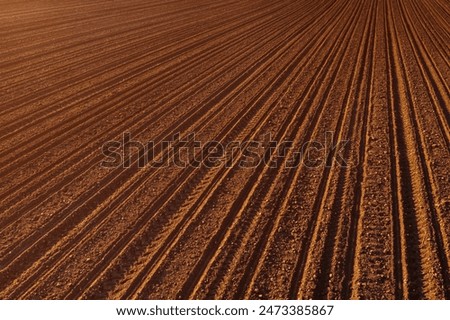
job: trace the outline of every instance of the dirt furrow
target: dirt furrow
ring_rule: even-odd
[[[234,82],[238,83],[240,82],[236,81]],[[270,56],[270,55],[269,54],[269,56]]]
[[[422,51],[422,60],[417,54],[414,47],[410,48],[413,50],[407,50],[407,45],[400,47],[400,55],[403,48],[403,70],[405,70],[405,78],[407,85],[407,90],[412,102],[412,107],[410,110],[413,126],[415,138],[416,153],[420,161],[423,182],[424,194],[423,196],[428,203],[429,209],[427,213],[427,219],[431,225],[431,237],[427,240],[433,240],[438,257],[440,266],[442,279],[445,290],[444,293],[448,299],[450,285],[449,264],[449,235],[448,231],[445,227],[448,220],[444,221],[446,213],[442,212],[439,202],[443,199],[450,197],[450,193],[443,188],[440,188],[440,194],[438,195],[439,186],[443,186],[441,182],[446,176],[447,170],[443,171],[440,166],[435,166],[431,167],[430,163],[433,158],[429,152],[433,144],[433,140],[435,145],[445,145],[439,150],[443,151],[436,158],[440,159],[446,168],[450,163],[450,155],[448,141],[443,142],[438,140],[439,135],[435,133],[428,133],[432,128],[441,129],[441,133],[445,132],[446,128],[442,128],[443,123],[439,121],[440,119],[432,116],[437,109],[435,104],[424,101],[416,88],[415,79],[420,79],[420,73],[413,69],[414,63],[405,64],[404,61],[412,61],[412,53],[414,53],[420,69],[420,65],[423,61],[424,51]],[[408,16],[402,9],[402,5],[398,1],[397,6],[402,18],[404,30],[412,45],[416,44],[413,40],[406,24]],[[442,104],[446,104],[450,103],[450,94],[443,93],[442,96],[446,97]],[[427,70],[433,71],[432,67],[429,64]],[[431,134],[435,139],[430,141],[429,136]],[[430,112],[423,112],[427,109],[431,109]],[[413,26],[410,21],[409,27]],[[436,86],[441,89],[441,86]]]
[[[211,103],[212,99],[211,101],[211,97],[208,103],[208,100],[205,101],[201,104],[206,104]],[[139,130],[137,130],[138,132],[141,128],[142,129],[146,128],[143,126],[142,125]],[[220,92],[219,90],[216,94],[220,93]],[[152,120],[150,121],[154,121],[156,120]],[[237,83],[236,81],[233,82]],[[268,55],[267,53],[266,56]],[[120,139],[120,136],[119,137]]]
[[[152,113],[148,113],[147,118],[158,110],[159,106],[163,106],[164,108],[163,112],[157,113],[157,117],[150,118],[152,122],[156,122],[158,118],[161,118],[176,107],[180,107],[180,101],[190,95],[194,94],[206,86],[209,82],[214,83],[220,76],[220,72],[216,72],[214,78],[210,78],[204,75],[200,76],[204,78],[201,80],[195,78],[187,83],[183,84],[178,90],[182,93],[180,98],[176,100],[172,104],[173,107],[169,108],[168,107],[164,100],[158,103],[158,105],[153,108]],[[75,150],[71,150],[72,155],[76,155],[78,151],[85,149],[88,150],[95,150],[82,160],[84,161],[88,160],[84,170],[89,170],[100,161],[102,156],[98,153],[97,147],[93,148],[88,146],[94,142],[99,138],[94,135],[89,141],[81,145]],[[136,126],[142,121],[137,121],[133,118],[131,119],[135,125],[131,126],[126,121],[122,129],[115,123],[107,123],[108,126],[113,125],[118,129],[116,134],[111,135],[109,139],[120,138],[120,133],[125,132],[128,126],[128,131],[140,131],[144,128],[141,124],[140,128]],[[242,64],[241,57],[245,56],[248,52],[244,52],[240,55],[235,57],[233,55],[214,67],[221,67],[217,69],[223,71],[230,68],[229,62],[234,61],[231,59],[240,59]],[[34,176],[42,176],[43,179],[47,176],[54,177],[57,176],[51,171],[47,173],[46,171],[40,171],[36,172],[36,164],[30,164],[33,168]],[[184,66],[180,72],[189,68],[196,66],[195,62],[198,64],[204,63],[203,55],[198,57],[195,61],[191,61],[191,64]],[[56,159],[52,161],[59,164],[57,167],[64,167],[65,162],[70,162],[70,158],[64,157],[64,159]],[[228,48],[232,44],[228,44],[225,46],[218,46],[217,51],[224,50]],[[22,195],[24,186],[21,180],[22,185],[16,184],[16,189],[21,190]],[[169,76],[177,77],[177,73],[173,71],[168,73]],[[45,167],[48,169],[55,169],[54,163]],[[245,40],[245,39],[238,38],[236,45]],[[13,195],[15,191],[10,189],[8,191],[9,195]],[[5,206],[7,207],[13,204],[6,201]],[[34,182],[28,177],[26,183]],[[42,183],[37,182],[36,187],[42,186]],[[252,47],[253,50],[256,50],[262,46]],[[27,190],[27,194],[32,194],[33,191]],[[191,85],[191,90],[187,92],[184,90],[189,88]],[[101,134],[103,130],[95,129]],[[215,50],[206,54],[209,55],[216,51]],[[14,175],[15,181],[17,181],[17,175]],[[81,161],[72,161],[73,164]],[[246,37],[250,36],[252,34],[246,34]],[[180,92],[176,92],[178,96],[180,96]],[[270,40],[271,38],[266,37],[266,40]],[[209,72],[215,69],[208,69]],[[15,174],[14,170],[10,175]],[[167,79],[167,77],[162,77],[162,79]],[[142,112],[146,112],[145,108]],[[50,162],[48,158],[46,162]],[[65,171],[66,175],[69,171]],[[24,171],[23,166],[21,171]],[[76,174],[71,176],[76,177]],[[265,43],[262,41],[261,45]],[[192,89],[197,88],[195,91]],[[93,157],[95,153],[96,157]],[[133,128],[137,127],[137,129]]]
[[[264,220],[271,220],[276,218],[265,217],[267,216],[260,217],[264,214],[259,209],[262,205],[270,202],[266,197],[274,192],[273,188],[277,185],[272,180],[276,180],[286,172],[279,167],[280,173],[275,169],[268,170],[267,177],[261,179],[260,185],[250,201],[247,202],[247,206],[241,209],[245,214],[233,223],[233,228],[230,229],[231,236],[224,240],[223,247],[215,253],[214,258],[219,260],[219,266],[213,266],[218,263],[211,259],[209,265],[215,267],[208,271],[216,276],[206,275],[202,276],[207,279],[215,279],[212,289],[204,288],[205,284],[198,283],[196,290],[201,292],[211,299],[213,292],[218,296],[222,295],[219,285],[219,280],[218,275],[223,274],[221,270],[232,270],[236,267],[235,263],[244,255],[242,248],[250,248],[250,244],[243,245],[239,248],[234,247],[242,243],[246,243],[251,239],[259,239],[260,237],[255,234],[256,230],[262,230],[268,226]],[[303,116],[298,115],[299,119],[303,119],[303,123],[309,123],[304,119],[306,110],[302,109]],[[327,63],[322,62],[319,64],[324,66],[321,72],[328,69]],[[302,102],[296,102],[295,107],[301,109]],[[264,247],[261,241],[259,249],[254,249],[249,252],[257,251]],[[243,294],[243,290],[239,289],[235,291],[238,295]],[[253,262],[257,262],[258,258],[248,259]],[[261,237],[263,242],[271,237]],[[269,231],[260,231],[264,234],[269,234]],[[299,100],[304,101],[305,95]],[[297,131],[305,134],[302,129]],[[316,116],[317,110],[311,116]],[[249,278],[252,271],[247,273]],[[249,265],[248,270],[253,270]],[[245,274],[241,279],[246,279]],[[273,228],[276,229],[277,222]],[[298,122],[294,127],[299,126]],[[231,273],[236,274],[235,270]],[[330,63],[330,55],[328,59]],[[309,85],[313,84],[311,81]]]
[[[404,293],[408,298],[418,298],[424,296],[430,298],[437,298],[443,294],[442,287],[442,271],[435,245],[431,240],[434,236],[429,216],[432,204],[428,203],[422,174],[424,173],[417,149],[417,124],[412,117],[413,103],[409,98],[411,94],[405,73],[403,56],[398,41],[399,34],[393,19],[394,15],[392,4],[388,2],[386,11],[388,29],[389,53],[390,61],[388,69],[392,89],[391,108],[397,108],[392,114],[397,142],[399,163],[399,169],[397,173],[399,178],[397,186],[400,190],[400,213],[402,217],[407,240],[404,247],[405,261],[406,289]]]
[[[139,16],[134,11],[138,10],[138,14],[142,14],[147,6],[145,6],[143,11],[136,8],[130,10],[122,10],[115,16],[105,15],[103,8],[103,13],[93,17],[92,25],[82,20],[77,19],[78,22],[82,22],[84,26],[91,27],[90,32],[85,31],[84,28],[76,28],[68,21],[65,23],[72,27],[75,34],[70,34],[70,29],[63,30],[62,36],[58,38],[58,30],[52,25],[49,26],[51,30],[45,30],[44,34],[53,36],[51,41],[44,37],[42,42],[36,43],[36,39],[40,39],[40,34],[29,33],[25,35],[23,39],[19,39],[18,43],[9,43],[11,30],[9,32],[5,42],[6,48],[11,47],[14,49],[9,51],[6,50],[0,55],[3,67],[12,67],[19,63],[27,63],[26,58],[33,60],[39,59],[43,60],[44,55],[53,53],[65,48],[69,49],[73,47],[74,40],[74,36],[79,39],[78,44],[88,43],[94,40],[99,40],[99,36],[103,36],[115,32],[114,28],[119,27],[125,27],[128,25],[117,19],[123,16],[129,16],[133,11],[135,16]],[[159,18],[179,11],[180,7],[179,4],[173,12],[164,12],[161,14],[150,16],[147,15],[147,18]],[[106,26],[102,26],[102,22],[107,23],[112,19],[116,19],[120,22],[113,25]],[[32,26],[32,31],[38,31],[39,27],[34,20],[29,22]],[[30,38],[34,40],[23,45],[25,39],[30,40]],[[141,17],[138,21],[145,22],[145,17]],[[187,9],[185,6],[181,9]],[[64,46],[65,42],[69,43]],[[42,51],[44,47],[46,51]],[[83,29],[83,32],[78,32]],[[128,26],[131,27],[132,23]]]
[[[97,36],[95,41],[84,43],[59,50],[52,54],[50,62],[47,54],[43,55],[43,64],[38,61],[31,61],[30,66],[21,65],[11,73],[9,80],[4,72],[3,76],[4,80],[3,84],[10,91],[26,90],[19,85],[27,83],[35,91],[43,86],[38,79],[44,79],[48,82],[54,80],[49,76],[53,74],[58,75],[58,71],[76,67],[82,65],[83,69],[88,71],[84,76],[97,73],[105,64],[109,60],[115,61],[115,65],[121,63],[128,63],[137,57],[145,58],[156,52],[161,52],[169,44],[173,44],[173,40],[185,41],[194,34],[197,38],[202,25],[215,20],[210,17],[202,17],[198,16],[199,9],[189,11],[183,10],[177,14],[181,18],[171,17],[174,21],[168,22],[164,14],[159,21],[149,21],[148,17],[138,19],[121,24],[114,28],[106,28],[105,33]],[[225,14],[220,6],[216,9],[222,15],[216,14],[216,19],[222,16],[231,16],[235,19],[241,17],[232,15],[234,7],[230,7]],[[134,47],[142,49],[131,55],[130,49]],[[34,73],[39,73],[39,78],[33,77]],[[154,32],[147,33],[150,26]],[[123,52],[124,47],[128,49],[128,53]],[[19,109],[16,102],[16,107],[12,111]],[[119,56],[121,52],[126,58]],[[98,57],[102,63],[98,65]],[[240,11],[245,8],[238,6]],[[34,91],[31,96],[37,96]],[[54,85],[58,82],[49,82]],[[23,71],[22,75],[17,71]],[[75,80],[71,84],[76,85]],[[214,8],[210,10],[215,13]],[[120,26],[119,30],[114,30]],[[171,38],[166,37],[170,34]],[[149,50],[154,48],[158,50]],[[177,24],[173,25],[176,20]]]
[[[0,299],[450,299],[450,124],[450,58],[450,6],[447,0],[352,0],[318,1],[309,0],[243,1],[234,0],[26,1],[1,1],[0,34],[0,151]],[[105,143],[114,141],[114,161],[102,153]]]
[[[155,50],[145,53],[144,56],[137,54],[135,60],[130,57],[129,63],[124,62],[118,65],[112,63],[110,67],[106,66],[102,67],[102,72],[92,72],[87,76],[78,74],[77,78],[67,80],[59,85],[68,88],[69,94],[62,98],[54,95],[52,91],[48,92],[42,97],[35,93],[31,96],[27,96],[28,101],[27,106],[32,106],[36,109],[41,104],[47,107],[40,108],[35,112],[28,111],[29,115],[24,119],[19,115],[19,122],[10,127],[6,127],[3,131],[4,137],[13,136],[16,132],[23,133],[19,129],[25,129],[19,124],[32,122],[36,124],[41,120],[53,121],[49,123],[57,123],[62,121],[51,117],[57,115],[66,122],[70,112],[76,116],[81,112],[91,111],[85,102],[93,100],[102,93],[107,97],[111,96],[111,87],[128,85],[124,88],[128,88],[132,85],[136,85],[135,80],[138,76],[144,74],[148,76],[148,70],[158,71],[160,76],[166,69],[171,67],[171,63],[180,63],[179,58],[183,57],[184,62],[190,57],[184,54],[188,52],[195,54],[194,49],[200,50],[200,48],[207,50],[207,45],[212,45],[211,41],[213,37],[219,39],[224,36],[230,38],[233,31],[239,31],[241,27],[247,23],[258,22],[258,18],[261,18],[261,13],[252,19],[245,20],[233,18],[232,20],[239,22],[226,29],[221,25],[217,27],[218,33],[211,35],[211,31],[204,30],[201,34],[203,38],[197,39],[199,34],[190,36],[184,39],[180,42],[173,43],[164,48],[156,48]],[[84,90],[73,92],[71,85],[82,80],[83,86],[78,83]],[[157,52],[163,53],[148,61]],[[14,135],[15,141],[20,141],[20,136]],[[120,87],[112,92],[123,91],[124,89]],[[128,65],[128,70],[124,73],[122,69]],[[19,102],[15,101],[12,107],[16,107]],[[167,53],[168,47],[173,49]],[[101,85],[95,85],[94,80]],[[29,102],[39,102],[37,105]],[[112,70],[116,72],[111,74]],[[55,97],[59,99],[54,101]],[[101,109],[104,112],[108,110]]]
[[[332,163],[334,154],[329,154],[328,165],[323,172],[328,178],[325,184],[324,178],[321,182],[323,186],[318,188],[322,191],[315,200],[316,209],[319,213],[315,227],[312,233],[310,248],[305,256],[303,276],[299,285],[299,291],[303,293],[303,297],[318,299],[328,298],[328,288],[333,276],[349,284],[352,278],[351,273],[344,273],[342,269],[340,274],[332,267],[333,261],[345,261],[345,255],[333,256],[339,241],[338,236],[344,233],[338,233],[338,226],[335,222],[340,222],[341,228],[344,223],[343,219],[350,221],[357,216],[357,211],[347,212],[338,204],[343,202],[344,179],[346,171],[351,171],[357,163],[364,163],[365,145],[369,101],[371,94],[354,94],[362,91],[371,90],[373,86],[374,63],[373,58],[375,35],[375,22],[377,10],[376,6],[368,8],[368,18],[362,35],[367,35],[361,38],[357,60],[361,61],[354,68],[346,94],[342,104],[346,107],[341,113],[334,131],[334,137],[333,145],[345,140],[351,143],[357,140],[359,136],[362,138],[359,147],[360,161],[350,160],[348,155],[342,157],[349,163]],[[337,286],[333,289],[338,295],[352,290],[347,287]],[[354,130],[356,118],[362,118],[362,131]],[[360,185],[363,174],[360,170],[357,174],[355,184],[356,186]],[[358,208],[358,190],[355,191],[354,207]],[[348,241],[353,241],[354,235],[350,229]],[[348,253],[352,261],[352,254],[351,249]],[[349,146],[347,153],[351,152]],[[352,244],[347,248],[353,248]]]
[[[2,85],[10,91],[20,90],[20,85],[25,85],[25,81],[37,86],[39,82],[31,76],[38,72],[40,78],[46,79],[46,81],[52,80],[51,76],[58,73],[62,70],[82,64],[85,68],[89,66],[95,69],[95,58],[121,60],[117,59],[117,55],[121,52],[120,49],[126,48],[130,49],[133,45],[142,44],[146,44],[145,40],[151,40],[152,45],[161,49],[162,45],[153,42],[163,37],[167,43],[172,42],[167,38],[167,34],[175,35],[184,35],[178,31],[184,29],[188,29],[192,35],[193,30],[189,30],[201,23],[205,23],[213,19],[206,16],[204,20],[197,16],[194,21],[192,16],[198,14],[199,8],[189,10],[183,9],[175,16],[170,18],[177,22],[175,26],[172,21],[168,23],[166,15],[161,15],[160,19],[149,22],[149,17],[136,19],[105,30],[105,34],[98,35],[96,39],[86,45],[74,46],[69,49],[65,48],[52,54],[52,58],[49,62],[48,55],[43,56],[42,61],[29,61],[31,66],[24,66],[22,65],[7,76],[6,70],[2,71],[3,80]],[[147,30],[150,26],[154,32],[149,34]],[[132,58],[128,54],[127,59]],[[150,48],[146,47],[147,53]],[[146,51],[142,50],[141,55]],[[91,34],[95,34],[92,29]],[[217,9],[221,9],[220,5]]]
[[[245,200],[241,200],[244,201],[244,205],[245,204]],[[238,202],[238,204],[241,203],[243,202]],[[220,236],[220,231],[218,233]],[[236,210],[232,210],[230,211],[234,211]],[[251,185],[250,183],[249,187]],[[238,208],[237,206],[236,209]],[[205,252],[207,252],[206,250]],[[245,192],[245,189],[244,190]],[[144,294],[144,296],[145,296],[145,295]]]

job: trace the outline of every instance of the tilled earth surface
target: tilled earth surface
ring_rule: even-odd
[[[122,1],[54,0],[0,1],[0,299],[366,299],[449,299],[450,219],[450,84],[450,3],[446,0],[301,0],[247,1],[237,0],[134,0]],[[172,159],[183,156],[190,161],[201,152],[209,156],[218,150],[193,148],[192,133],[198,142],[217,141],[227,146],[230,142],[263,141],[255,150],[232,149],[230,161],[181,166]],[[130,162],[107,166],[102,150],[108,141],[125,142],[125,137],[132,139]],[[313,145],[303,153],[294,148],[271,148],[268,138],[279,143],[289,140],[295,146]],[[155,143],[152,155],[141,153],[137,141]],[[144,157],[149,160],[167,159],[167,166],[138,165]],[[109,149],[126,150],[124,142]],[[186,144],[182,151],[171,148],[179,143]],[[256,164],[249,165],[249,154]]]

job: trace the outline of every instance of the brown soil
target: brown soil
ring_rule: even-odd
[[[450,299],[450,129],[450,3],[446,0],[304,0],[292,1],[192,0],[186,1],[138,0],[120,1],[52,0],[0,1],[0,179],[0,298],[7,299],[378,299]],[[276,167],[243,168],[237,164],[245,155],[238,152],[233,166],[138,168],[136,156],[129,167],[104,168],[100,164],[104,158],[101,149],[104,142],[121,139],[123,132],[130,132],[134,140],[160,142],[178,133],[183,137],[194,132],[198,141],[261,141],[270,133],[273,141],[291,140],[296,146],[310,140],[325,143],[326,132],[333,132],[333,143],[349,140],[342,154],[348,165],[285,166],[295,150],[287,148],[287,157]],[[155,158],[175,156],[163,145],[155,150]]]

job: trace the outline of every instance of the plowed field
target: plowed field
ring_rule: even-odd
[[[0,0],[0,299],[450,299],[450,2],[446,0],[184,0],[89,1],[85,0]],[[253,152],[254,165],[248,165],[249,149],[232,149],[229,161],[180,166],[174,158],[218,155],[204,145],[211,140],[229,146],[231,142],[263,141]],[[105,156],[105,143],[117,141],[116,151],[125,149],[125,137],[130,138],[130,158],[118,165],[104,165],[115,158]],[[305,153],[293,147],[273,148],[267,146],[288,141],[295,146],[313,145]],[[167,159],[167,166],[139,165],[144,160]],[[141,144],[154,141],[153,154],[141,153]],[[198,141],[203,147],[192,149]],[[173,149],[183,143],[184,149]]]

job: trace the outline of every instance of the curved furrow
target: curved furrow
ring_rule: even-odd
[[[431,26],[439,32],[444,39],[450,39],[450,21],[449,23],[450,13],[445,18],[441,11],[438,10],[435,5],[439,2],[433,1],[422,0],[420,4],[416,3],[417,7],[421,7],[423,11],[420,13],[425,13],[428,9],[433,19],[432,21],[436,21],[436,25]],[[443,44],[448,47],[449,43]]]
[[[445,5],[439,3],[439,1],[427,1],[426,5],[424,5],[425,8],[429,8],[435,12],[435,16],[439,17],[441,22],[443,25],[442,31],[448,34],[450,34],[449,27],[450,29],[450,21],[449,23],[450,17],[450,11],[448,7],[446,10]],[[433,5],[437,5],[441,10],[437,10]],[[448,2],[445,2],[446,5],[448,5]]]

